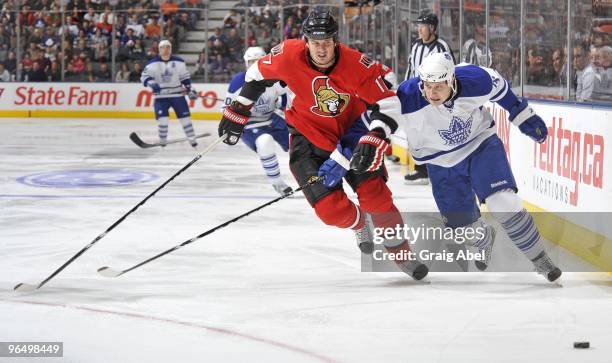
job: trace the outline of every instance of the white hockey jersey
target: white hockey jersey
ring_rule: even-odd
[[[284,103],[286,104],[287,94],[286,88],[281,86],[280,82],[276,82],[273,86],[266,88],[266,90],[255,103],[251,110],[251,116],[245,128],[261,127],[272,124],[272,116],[275,110]],[[230,105],[232,101],[236,99],[240,93],[241,89],[245,82],[245,76],[246,72],[239,72],[232,80],[229,85],[224,107]]]
[[[148,81],[153,80],[160,86],[161,90],[160,94],[155,96],[158,98],[167,98],[183,96],[185,90],[184,86],[189,87],[191,83],[189,72],[183,59],[172,55],[168,61],[163,61],[159,55],[150,60],[146,65],[141,76],[141,81],[146,87]]]
[[[429,163],[445,167],[451,167],[463,160],[479,146],[482,141],[497,132],[492,115],[482,106],[488,101],[496,102],[507,109],[519,102],[512,92],[508,83],[493,69],[461,63],[455,68],[455,76],[460,84],[460,89],[457,97],[439,106],[434,106],[428,103],[422,94],[419,85],[421,81],[419,77],[409,79],[401,84],[397,93],[402,105],[402,115],[398,123],[404,129],[410,151],[416,163],[421,164]]]

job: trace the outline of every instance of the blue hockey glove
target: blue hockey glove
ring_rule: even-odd
[[[147,83],[147,87],[151,88],[152,92],[156,95],[159,95],[161,91],[159,84],[152,80],[149,80]]]
[[[191,88],[189,89],[188,90],[188,98],[191,100],[196,100],[198,98],[198,94],[197,91]]]
[[[528,104],[524,98],[518,105],[516,105],[509,110],[509,116],[510,120],[514,125],[518,126],[520,131],[535,141],[541,143],[545,141],[548,134],[548,130],[545,123],[542,118],[538,116]]]
[[[346,174],[349,168],[349,161],[352,156],[352,151],[348,148],[343,148],[339,143],[336,149],[330,156],[321,166],[318,172],[318,176],[324,177],[324,178],[322,183],[328,188],[332,188],[341,182],[342,179]]]

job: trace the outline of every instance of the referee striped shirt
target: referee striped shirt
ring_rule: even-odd
[[[412,46],[409,64],[405,77],[407,79],[417,76],[416,72],[425,57],[432,53],[437,53],[448,52],[453,59],[453,62],[456,63],[455,58],[447,42],[441,39],[436,35],[432,42],[425,44],[422,39],[418,39]]]

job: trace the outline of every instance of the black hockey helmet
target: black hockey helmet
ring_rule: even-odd
[[[304,21],[302,29],[303,34],[306,38],[320,40],[330,38],[337,39],[338,31],[338,24],[329,10],[315,10],[310,12],[308,16]]]
[[[419,16],[416,21],[417,24],[425,24],[432,25],[437,29],[439,21],[437,15],[434,14],[429,12],[424,12],[419,15]]]

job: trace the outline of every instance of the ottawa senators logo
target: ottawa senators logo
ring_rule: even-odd
[[[329,83],[329,77],[323,76],[314,78],[312,84],[313,93],[315,97],[315,105],[311,107],[310,111],[320,116],[328,117],[332,117],[342,113],[348,104],[350,98],[350,94],[338,93]]]

